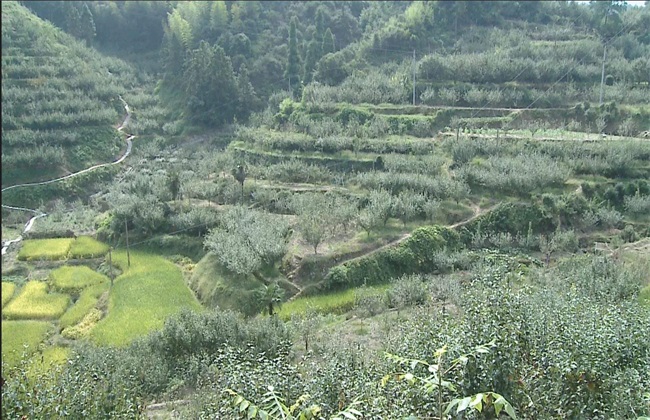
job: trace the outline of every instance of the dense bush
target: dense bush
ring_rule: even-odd
[[[397,246],[380,250],[368,256],[354,259],[331,269],[325,278],[325,287],[329,289],[351,287],[366,284],[373,284],[382,283],[405,274],[432,272],[438,269],[434,255],[435,250],[453,250],[458,248],[460,243],[458,235],[449,229],[436,226],[417,228],[411,236]]]

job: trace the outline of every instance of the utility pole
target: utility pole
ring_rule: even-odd
[[[125,218],[125,223],[126,239],[127,257],[127,264],[129,268],[130,266],[130,256],[129,245],[128,226],[127,221]]]
[[[602,66],[600,91],[599,106],[601,106],[603,102],[604,78],[605,80],[605,64],[607,48],[607,41],[605,41],[605,36],[603,36],[603,44],[604,48]],[[606,10],[605,21],[603,27],[606,31],[607,20],[610,13],[611,4]]]
[[[416,52],[414,48],[413,53],[413,104],[415,107],[416,103]]]
[[[111,288],[113,287],[114,275],[113,271],[112,258],[112,252],[113,248],[111,246],[109,249],[109,262],[110,272]]]
[[[602,105],[603,101],[604,84],[605,76],[605,63],[607,50],[607,46],[605,42],[604,46],[604,50],[602,63],[601,82],[600,91],[599,106]]]

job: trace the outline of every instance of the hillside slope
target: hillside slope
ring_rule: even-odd
[[[119,96],[127,92],[137,83],[135,70],[122,61],[105,57],[34,15],[26,8],[15,2],[2,2],[2,185],[6,186],[21,182],[39,181],[82,169],[93,164],[109,161],[118,155],[123,143],[116,128],[124,111]]]

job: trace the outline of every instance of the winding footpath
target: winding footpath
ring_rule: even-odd
[[[130,155],[132,148],[132,139],[136,136],[128,135],[126,139],[127,147],[125,152],[120,158],[113,162],[95,165],[86,169],[58,178],[46,181],[13,185],[2,189],[0,192],[4,192],[15,188],[31,186],[44,185],[64,180],[107,166],[116,165],[124,161]],[[47,216],[47,214],[38,210],[19,207],[15,207],[2,204],[1,207],[6,209],[30,212],[35,214],[24,226],[22,234],[15,239],[6,241],[2,244],[1,255],[5,255],[8,249],[12,244],[20,242],[23,238],[24,234],[32,229],[36,220],[43,217]],[[121,133],[130,121],[131,113],[129,106],[120,95],[119,99],[123,103],[126,113],[125,119],[117,129]]]

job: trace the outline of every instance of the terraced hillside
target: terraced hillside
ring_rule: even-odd
[[[4,2],[2,9],[2,185],[43,180],[84,168],[92,164],[109,161],[118,155],[123,142],[115,128],[125,112],[119,97],[132,89],[137,82],[136,72],[123,61],[103,56],[52,25],[40,19],[17,2]]]

